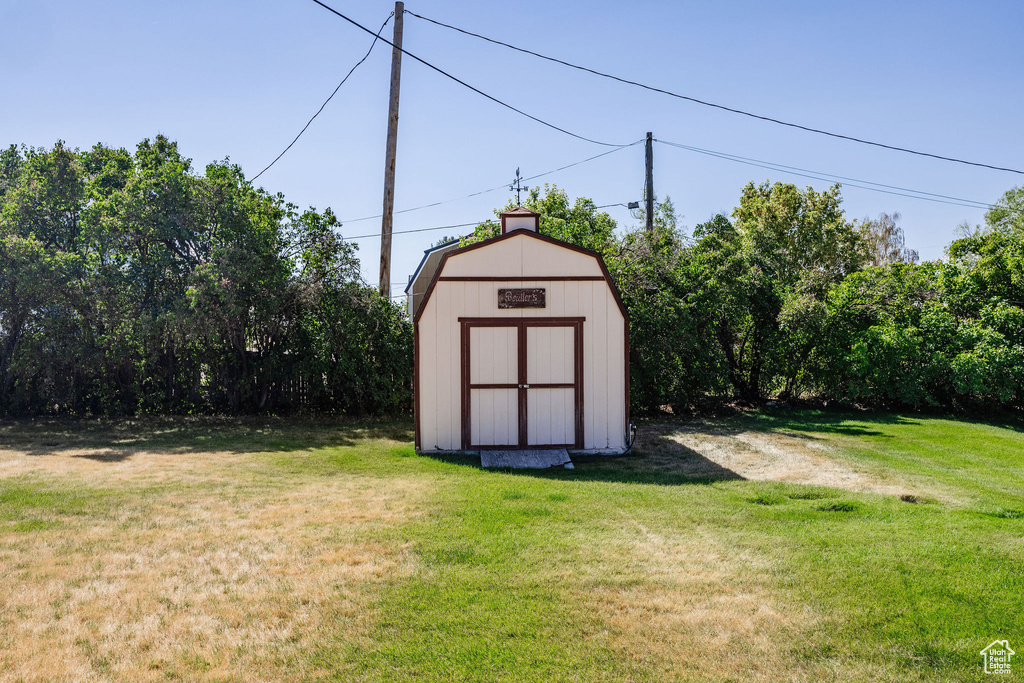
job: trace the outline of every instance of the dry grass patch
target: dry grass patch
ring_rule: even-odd
[[[232,452],[190,452],[148,451],[144,450],[124,452],[100,447],[55,448],[42,453],[0,448],[0,479],[28,475],[45,475],[51,477],[66,477],[89,486],[105,486],[127,484],[138,486],[160,485],[170,483],[179,486],[225,484],[244,480],[246,471],[257,471],[261,466],[259,460],[246,453]]]
[[[900,496],[918,494],[904,483],[856,468],[840,459],[832,444],[815,436],[784,432],[738,429],[725,429],[704,420],[684,423],[663,423],[643,425],[638,431],[635,449],[650,457],[653,466],[663,471],[675,471],[690,477],[718,479],[741,479],[782,482],[838,488],[858,492],[868,492]]]
[[[625,659],[639,663],[665,680],[740,680],[799,680],[806,677],[795,666],[789,651],[794,638],[817,621],[809,610],[795,611],[769,589],[768,562],[748,551],[737,551],[723,546],[721,539],[696,527],[685,535],[656,533],[638,522],[627,520],[616,541],[603,544],[588,563],[583,578],[591,606],[605,628],[605,644]]]
[[[29,456],[7,453],[3,457],[5,478],[28,471],[60,482],[133,486],[174,480],[182,485],[144,489],[98,511],[54,520],[58,526],[25,534],[0,526],[0,680],[293,680],[316,676],[303,654],[341,636],[352,643],[364,638],[371,614],[365,605],[384,580],[409,574],[413,559],[405,548],[368,540],[373,530],[417,515],[423,486],[411,480],[351,476],[326,478],[279,490],[225,486],[230,479],[245,480],[247,468],[259,466],[258,456],[220,453],[141,453],[116,462],[102,462],[71,453]]]

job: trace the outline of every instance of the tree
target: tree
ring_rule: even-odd
[[[1024,186],[1013,188],[1005,193],[990,209],[985,216],[986,223],[992,231],[1000,232],[1005,234],[1014,233],[1018,235],[1024,234]]]
[[[225,159],[196,174],[173,140],[159,136],[140,142],[133,153],[98,145],[82,153],[59,144],[50,149],[9,148],[0,152],[0,413],[124,413],[309,409],[371,413],[408,411],[411,386],[411,329],[401,307],[377,296],[360,280],[354,245],[342,240],[332,210],[299,212],[282,198],[251,186],[240,169]]]
[[[733,212],[736,229],[748,251],[761,254],[772,278],[785,288],[800,280],[813,281],[823,284],[838,282],[848,274],[859,270],[867,260],[864,245],[853,224],[845,219],[841,204],[840,185],[835,185],[821,193],[809,187],[802,191],[792,184],[766,182],[756,186],[750,182],[743,190],[739,205]]]
[[[867,264],[873,266],[884,266],[895,263],[917,263],[919,259],[918,251],[906,248],[903,230],[898,224],[901,215],[896,212],[889,214],[882,212],[877,219],[865,219],[856,227],[865,246],[867,257]]]
[[[735,223],[720,215],[695,229],[694,257],[705,263],[706,278],[717,285],[718,304],[715,336],[728,367],[729,382],[739,396],[755,402],[776,390],[785,397],[797,392],[806,366],[819,339],[824,310],[822,302],[830,286],[859,269],[867,258],[861,238],[843,215],[839,185],[820,193],[808,187],[804,192],[789,183],[761,184],[750,183],[744,188],[739,205],[733,212]]]
[[[5,190],[0,208],[0,409],[8,410],[29,404],[30,387],[37,382],[47,382],[59,392],[75,381],[76,369],[72,362],[88,338],[81,331],[83,297],[80,283],[84,263],[78,251],[85,183],[78,157],[59,141],[52,150],[30,149],[22,156],[10,148],[4,156]],[[76,343],[80,348],[70,348],[62,342]]]
[[[920,407],[985,408],[1019,403],[1024,382],[1024,310],[999,299],[982,299],[964,295],[965,285],[970,286],[970,273],[960,264],[927,263],[922,265],[893,264],[853,274],[833,289],[828,300],[828,319],[816,355],[814,366],[822,389],[829,396],[890,408]]]
[[[714,340],[713,322],[719,307],[718,291],[713,280],[709,281],[704,263],[695,258],[684,235],[676,228],[671,203],[657,206],[656,211],[667,220],[654,222],[653,230],[638,227],[622,236],[618,251],[609,255],[607,259],[609,269],[618,286],[630,317],[631,396],[634,410],[649,412],[668,406],[676,413],[709,407],[726,389],[724,361]]]
[[[565,191],[555,185],[544,184],[542,195],[540,187],[532,187],[522,206],[540,215],[540,233],[604,254],[616,251],[615,230],[617,226],[609,214],[597,210],[593,200],[586,198],[577,198],[572,204]],[[462,240],[463,246],[496,236],[500,233],[500,225],[494,221],[488,221],[479,225],[472,234]],[[516,208],[511,199],[503,208],[495,211],[496,215]]]

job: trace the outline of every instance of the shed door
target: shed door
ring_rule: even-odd
[[[470,442],[477,446],[517,446],[519,442],[519,405],[518,328],[514,326],[503,327],[491,326],[471,326],[468,331],[470,349],[476,352],[469,355],[469,372]]]
[[[582,447],[582,319],[534,319],[483,320],[463,319],[462,345],[463,367],[463,446],[468,449],[497,448]]]
[[[526,355],[526,429],[527,445],[531,447],[554,445],[575,444],[577,400],[576,391],[576,326],[534,326],[526,325]]]

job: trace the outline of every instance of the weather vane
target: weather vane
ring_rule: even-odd
[[[517,195],[517,206],[521,206],[521,200],[520,193],[523,191],[529,192],[529,187],[522,184],[522,179],[520,175],[520,169],[516,168],[516,177],[514,183],[509,186],[509,191],[515,191]]]

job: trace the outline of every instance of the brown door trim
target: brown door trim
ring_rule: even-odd
[[[548,448],[582,448],[584,439],[583,412],[583,331],[585,317],[551,318],[476,318],[460,317],[461,403],[462,450]],[[574,383],[540,383],[533,388],[574,388],[575,432],[573,444],[528,444],[527,333],[528,327],[572,327],[574,334]],[[470,375],[471,343],[471,327],[508,327],[517,329],[517,375],[518,385],[485,383],[478,384],[472,383]],[[518,444],[499,446],[477,445],[472,443],[471,423],[472,413],[471,389],[518,389]]]

